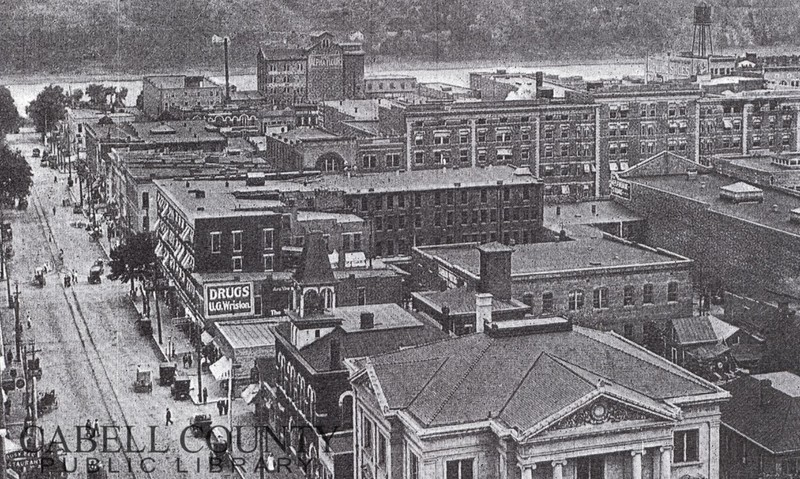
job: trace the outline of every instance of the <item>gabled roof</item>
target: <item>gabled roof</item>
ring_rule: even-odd
[[[300,264],[293,278],[301,285],[331,285],[337,282],[330,264],[327,251],[322,233],[318,231],[308,233],[302,253]]]
[[[800,451],[800,394],[783,385],[791,381],[796,384],[800,381],[796,375],[786,372],[742,377],[722,386],[732,393],[732,399],[721,407],[723,424],[752,440],[773,453],[777,454]],[[765,379],[774,380],[773,385],[765,388],[763,401],[760,381]],[[776,379],[775,374],[781,375]]]
[[[368,363],[390,409],[405,411],[426,427],[473,423],[492,417],[521,432],[554,418],[556,413],[577,403],[602,385],[653,409],[670,410],[667,399],[719,393],[719,388],[613,334],[576,327],[572,331],[564,332],[494,336],[475,334],[371,358]]]
[[[671,320],[672,325],[675,335],[676,343],[680,345],[686,345],[704,343],[716,343],[718,339],[710,320],[707,316],[693,316],[691,317],[679,318]]]

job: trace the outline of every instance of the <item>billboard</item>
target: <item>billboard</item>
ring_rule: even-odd
[[[204,285],[204,300],[205,318],[209,319],[238,316],[252,316],[255,310],[254,305],[253,282],[227,282],[225,283],[216,283]]]
[[[630,200],[630,183],[626,181],[620,179],[616,177],[612,177],[610,184],[611,195],[623,199]]]

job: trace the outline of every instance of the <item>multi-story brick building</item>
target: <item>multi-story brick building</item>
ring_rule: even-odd
[[[352,434],[353,400],[347,373],[342,361],[348,358],[391,352],[443,339],[447,337],[432,321],[392,303],[344,307],[339,305],[339,284],[327,260],[324,243],[320,235],[310,235],[304,251],[305,265],[295,274],[293,287],[294,305],[288,321],[275,327],[275,369],[272,382],[266,383],[266,395],[272,406],[259,408],[263,421],[280,434],[282,441],[296,453],[304,456],[306,466],[302,466],[309,477],[350,479],[353,475]]]
[[[407,75],[394,75],[386,74],[384,75],[371,75],[364,78],[364,93],[367,98],[392,98],[410,94],[417,92],[417,78]]]
[[[597,232],[595,236],[568,241],[516,245],[511,248],[495,244],[482,245],[472,244],[420,247],[414,249],[411,263],[412,289],[437,291],[447,288],[465,287],[472,290],[491,294],[497,299],[508,302],[513,299],[528,304],[532,314],[542,317],[561,316],[594,328],[611,329],[638,342],[642,341],[648,327],[652,326],[664,330],[667,320],[692,315],[691,260],[665,251],[644,247]]]
[[[275,33],[273,37],[262,43],[257,54],[257,76],[258,90],[264,94],[269,101],[275,104],[289,104],[362,97],[364,85],[364,53],[359,42],[338,42],[331,33],[322,32],[313,34]]]
[[[545,197],[549,199],[588,198],[600,195],[600,174],[602,157],[597,154],[598,105],[587,103],[557,102],[545,100],[478,102],[412,105],[405,108],[404,116],[406,125],[406,170],[415,170],[453,165],[458,166],[513,165],[529,168],[544,181]]]
[[[144,76],[143,81],[142,97],[143,103],[142,107],[144,114],[154,120],[158,119],[165,111],[181,111],[200,110],[221,107],[225,102],[225,87],[214,82],[207,77],[199,76],[171,75],[161,76]]]
[[[503,321],[488,317],[476,328],[480,333],[366,358],[346,359],[355,402],[353,448],[355,479],[383,478],[480,479],[590,479],[599,478],[668,479],[674,477],[701,477],[719,479],[720,407],[730,396],[726,391],[615,335],[574,326],[561,318]]]

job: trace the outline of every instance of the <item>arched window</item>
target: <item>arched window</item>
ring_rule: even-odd
[[[314,290],[309,290],[304,293],[303,301],[304,299],[304,313],[306,314],[319,313],[323,312],[324,303],[318,292]]]
[[[345,394],[340,401],[340,409],[341,427],[345,429],[353,428],[353,396],[350,394]]]
[[[333,292],[330,288],[326,288],[322,290],[324,305],[325,309],[332,309],[334,305],[333,304]]]

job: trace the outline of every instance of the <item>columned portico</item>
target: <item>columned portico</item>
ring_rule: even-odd
[[[643,450],[636,451],[631,451],[632,459],[632,479],[642,479],[642,457],[646,451]]]
[[[553,470],[552,479],[563,479],[563,469],[567,462],[566,460],[558,460],[552,462],[552,472]]]
[[[671,477],[673,448],[672,446],[664,446],[660,448],[661,457],[660,458],[660,479],[668,479]]]

